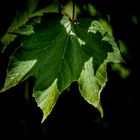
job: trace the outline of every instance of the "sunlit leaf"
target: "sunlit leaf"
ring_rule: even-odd
[[[35,25],[34,29],[34,33],[28,36],[21,36],[22,45],[15,52],[12,56],[4,86],[1,92],[2,92],[12,87],[26,79],[30,76],[34,76],[36,80],[34,87],[34,92],[33,94],[39,107],[41,108],[44,114],[42,122],[44,121],[50,113],[56,103],[59,96],[72,82],[77,81],[79,85],[82,96],[91,104],[95,106],[103,115],[102,110],[100,103],[100,93],[105,85],[106,81],[107,81],[106,68],[108,62],[113,62],[117,63],[121,61],[121,57],[118,49],[114,41],[112,36],[107,33],[98,22],[91,19],[80,19],[76,21],[72,21],[66,16],[62,16],[58,14],[47,14],[42,17],[40,24]]]

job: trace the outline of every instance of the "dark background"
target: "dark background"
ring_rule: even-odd
[[[113,33],[116,41],[121,40],[127,45],[128,50],[129,51],[122,55],[126,63],[121,65],[130,70],[130,74],[126,79],[122,79],[117,71],[113,71],[110,63],[108,66],[108,81],[106,85],[101,94],[101,101],[104,112],[104,117],[100,118],[99,112],[92,106],[87,103],[81,96],[79,92],[77,87],[77,83],[73,83],[69,91],[62,93],[57,102],[57,103],[49,117],[47,118],[43,124],[41,124],[42,114],[41,110],[37,106],[35,101],[31,94],[32,94],[32,88],[34,80],[33,77],[29,79],[28,83],[30,87],[30,95],[24,95],[25,87],[27,83],[26,81],[9,90],[4,94],[0,94],[0,139],[4,139],[8,137],[13,138],[25,138],[39,138],[41,139],[46,138],[50,139],[57,138],[66,138],[64,139],[79,137],[86,137],[86,139],[94,139],[95,137],[102,138],[113,138],[131,137],[134,139],[139,137],[139,123],[140,119],[139,112],[139,91],[140,77],[139,58],[140,54],[139,50],[140,20],[139,9],[137,0],[123,2],[122,0],[115,0],[111,1],[105,0],[101,0],[87,1],[85,2],[90,2],[99,10],[101,14],[100,16],[107,19],[107,15],[110,15],[110,22],[113,29]],[[23,6],[17,1],[10,1],[6,0],[0,2],[0,35],[1,38],[12,20],[12,17],[15,13],[15,8],[20,8]],[[0,61],[1,69],[4,64],[6,57],[2,56]],[[41,1],[38,8],[42,8],[46,2]],[[86,12],[83,12],[81,16],[88,16]],[[134,17],[137,18],[135,22],[131,19]]]

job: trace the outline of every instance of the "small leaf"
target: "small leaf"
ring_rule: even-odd
[[[33,33],[34,32],[33,27],[34,26],[29,25],[25,25],[20,27],[14,31],[13,30],[13,34],[17,34],[18,36],[18,34],[23,35],[29,35]]]

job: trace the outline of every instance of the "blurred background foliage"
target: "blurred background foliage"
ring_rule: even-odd
[[[106,0],[75,0],[76,6],[75,13],[75,17],[80,18],[92,18],[100,21],[107,31],[111,32],[120,49],[125,62],[121,64],[108,64],[108,82],[101,94],[101,101],[104,112],[104,117],[100,119],[100,114],[95,108],[87,103],[81,96],[78,90],[77,83],[73,83],[70,88],[61,95],[53,111],[43,124],[40,124],[42,117],[42,112],[37,106],[32,94],[32,88],[35,80],[32,77],[3,94],[0,95],[0,137],[3,138],[9,137],[14,138],[37,138],[41,139],[45,138],[52,139],[56,137],[58,138],[72,138],[76,136],[81,137],[86,136],[87,139],[97,137],[111,138],[113,139],[117,137],[127,136],[138,137],[137,128],[140,120],[139,117],[139,97],[138,99],[139,91],[140,75],[139,54],[140,56],[139,47],[140,22],[139,7],[138,0],[128,1],[116,0],[112,1]],[[28,8],[24,1],[12,0],[14,1],[5,0],[0,1],[0,38],[2,38],[10,25],[17,11]],[[71,8],[72,2],[69,0],[40,0],[35,10],[39,10],[45,8],[46,12],[61,12],[70,16],[72,11]],[[5,68],[9,59],[7,58],[11,52],[11,49],[7,49],[5,53],[0,55],[0,78],[3,77]],[[12,45],[18,44],[20,42],[16,41]],[[2,44],[1,42],[0,47],[2,49]]]

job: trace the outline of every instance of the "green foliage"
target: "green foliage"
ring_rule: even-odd
[[[121,55],[119,50],[111,34],[106,31],[99,22],[89,18],[85,18],[74,20],[69,19],[67,16],[56,13],[48,13],[43,15],[39,15],[40,18],[38,23],[35,19],[38,15],[34,14],[32,14],[36,6],[38,1],[28,1],[28,7],[34,5],[30,10],[25,11],[27,12],[22,12],[22,16],[16,19],[8,31],[15,35],[16,35],[20,38],[21,42],[20,47],[15,50],[12,55],[10,61],[5,81],[4,86],[0,91],[3,92],[18,84],[26,79],[31,76],[35,76],[35,83],[33,91],[33,95],[38,105],[44,113],[42,121],[43,122],[51,112],[53,108],[56,103],[59,96],[64,90],[70,86],[72,82],[77,81],[79,85],[79,89],[82,95],[86,101],[96,107],[100,112],[103,117],[103,113],[100,101],[100,94],[105,85],[107,81],[107,75],[106,68],[108,62],[118,63],[122,61]],[[29,19],[33,21],[29,25]],[[8,38],[7,33],[4,37]],[[33,19],[33,15],[36,17]],[[43,12],[38,12],[39,14]],[[6,38],[4,42],[7,40]]]
[[[18,30],[19,32],[20,28],[24,28],[26,25],[26,30],[25,28],[24,32],[27,32],[27,27],[28,29],[28,33],[26,34],[29,34],[30,30],[34,27],[30,27],[33,25],[28,25],[28,23],[32,18],[42,16],[45,11],[44,9],[38,10],[36,10],[37,6],[39,2],[39,0],[25,0],[24,2],[22,1],[21,0],[22,4],[23,4],[21,9],[17,9],[16,13],[13,18],[13,20],[7,31],[3,37],[2,36],[1,41],[3,44],[3,52],[5,48],[12,42],[13,42],[16,37],[17,37],[16,34],[12,34],[14,33]]]

